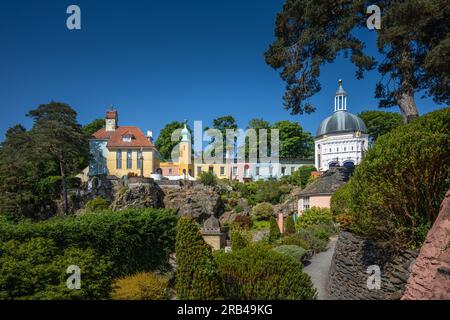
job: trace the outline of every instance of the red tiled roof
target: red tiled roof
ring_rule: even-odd
[[[93,134],[93,139],[103,139],[108,140],[107,147],[147,147],[145,148],[153,147],[153,145],[138,127],[130,126],[120,126],[114,131],[106,131],[104,127]],[[130,135],[132,136],[131,142],[127,142],[123,141],[123,136]]]
[[[92,135],[92,138],[97,139],[104,139],[109,140],[115,132],[116,131],[106,131],[105,128],[101,128],[103,129],[100,129]]]

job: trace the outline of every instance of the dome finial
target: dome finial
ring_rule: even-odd
[[[347,95],[342,85],[343,83],[342,79],[339,79],[338,82],[339,85],[338,90],[335,95],[334,104],[334,111],[345,111],[347,108],[346,101],[346,97]]]

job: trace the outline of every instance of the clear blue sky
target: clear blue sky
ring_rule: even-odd
[[[333,95],[337,88],[337,79],[342,78],[347,92],[349,111],[355,113],[370,109],[378,109],[374,97],[374,85],[379,77],[378,72],[372,72],[359,82],[354,76],[355,68],[346,60],[340,59],[322,69],[322,91],[311,100],[319,109],[312,115],[292,116],[281,106],[284,85],[277,72],[264,63],[263,53],[273,39],[275,14],[282,9],[283,0],[231,0],[223,1],[201,0],[144,1],[104,0],[45,0],[35,1],[9,0],[1,2],[0,17],[0,139],[8,128],[17,123],[30,127],[32,122],[25,115],[27,111],[51,100],[66,102],[78,112],[80,123],[85,124],[96,118],[103,117],[107,107],[111,105],[118,107],[121,125],[136,125],[145,130],[153,130],[156,136],[163,126],[173,120],[201,120],[208,126],[215,117],[230,114],[236,118],[240,127],[245,128],[250,118],[261,117],[271,122],[282,120],[298,121],[305,129],[314,133],[321,120],[333,112]],[[66,7],[71,4],[80,5],[82,13],[82,31],[69,31],[66,27]],[[439,108],[431,99],[417,101],[421,114]],[[375,33],[364,30],[369,49],[375,53]]]

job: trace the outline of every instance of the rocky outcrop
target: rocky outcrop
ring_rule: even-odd
[[[125,187],[118,191],[115,195],[114,201],[112,202],[111,207],[112,211],[117,211],[130,208],[162,208],[164,204],[163,200],[164,194],[161,189],[158,185],[151,181],[147,181],[140,183],[139,182],[133,183],[129,183],[128,187]]]
[[[333,258],[328,282],[330,298],[338,300],[396,300],[401,298],[410,272],[410,266],[419,253],[413,250],[391,250],[378,245],[375,243],[366,239],[354,236],[347,232],[341,232],[338,240]],[[377,266],[379,267],[380,275],[380,287],[373,286],[375,279]]]
[[[223,205],[219,194],[215,188],[198,184],[192,187],[170,188],[162,187],[164,194],[164,207],[174,210],[178,216],[190,216],[201,222],[213,215],[217,217],[221,215],[223,211]]]
[[[419,255],[412,267],[411,274],[408,281],[403,299],[408,300],[416,300],[441,299],[450,300],[450,189],[446,195],[441,205],[439,215],[432,228],[427,235],[426,240],[420,251]]]

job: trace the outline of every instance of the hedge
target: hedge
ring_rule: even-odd
[[[224,284],[225,299],[240,300],[303,300],[314,299],[316,295],[316,291],[308,275],[302,272],[302,266],[300,262],[297,262],[287,255],[276,252],[262,245],[253,245],[246,248],[228,253],[219,252],[215,255],[218,269]]]
[[[32,238],[40,237],[50,239],[54,242],[56,247],[63,250],[69,247],[76,247],[84,249],[93,248],[98,254],[107,258],[114,264],[114,277],[142,271],[148,271],[160,267],[166,263],[169,254],[174,251],[176,231],[176,217],[172,211],[163,209],[130,209],[119,212],[104,211],[104,212],[84,214],[76,217],[56,218],[40,222],[21,222],[16,224],[0,219],[0,241],[16,240],[20,242],[25,242]]]

